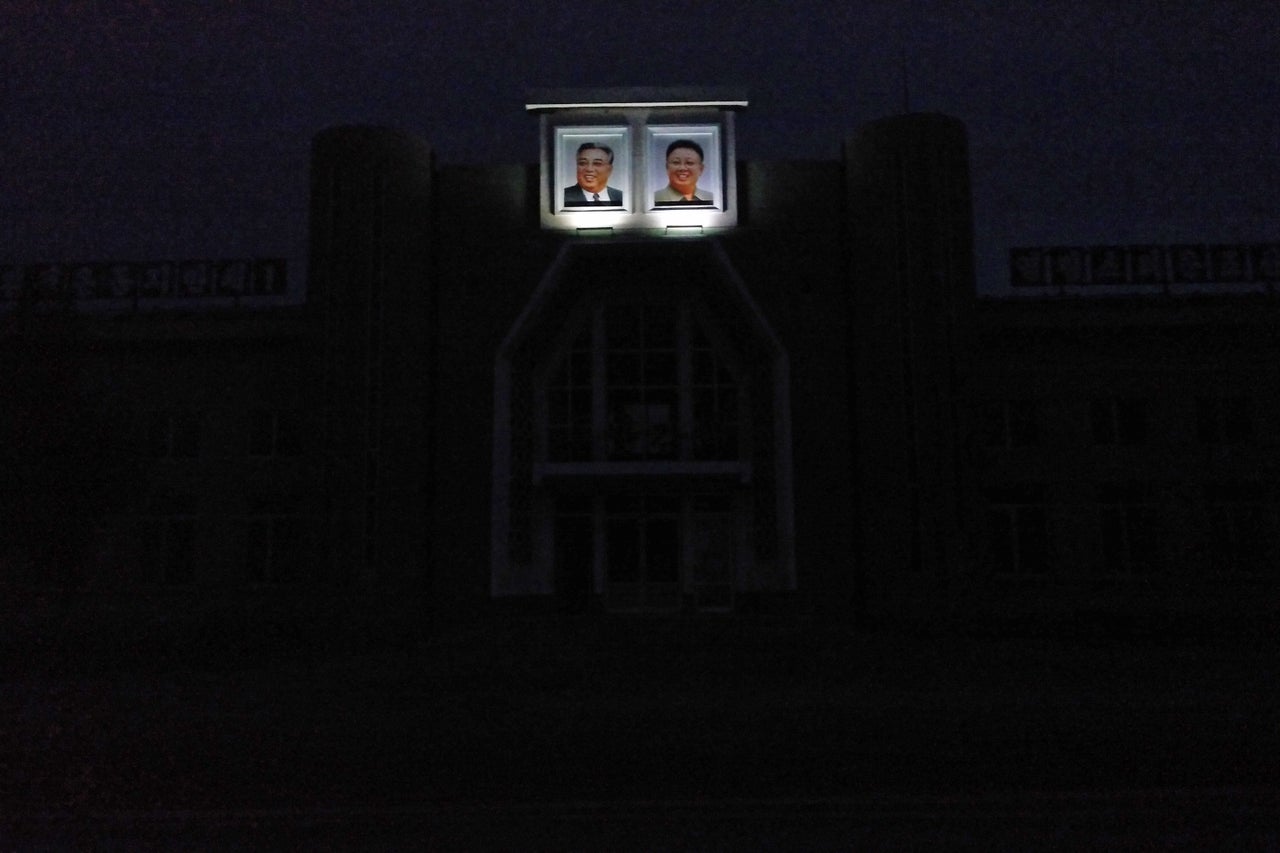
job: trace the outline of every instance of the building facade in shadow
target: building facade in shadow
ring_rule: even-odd
[[[434,618],[459,618],[501,605],[572,611],[722,612],[790,609],[869,618],[947,619],[1016,614],[1068,617],[1083,610],[1267,608],[1274,601],[1277,543],[1278,307],[1270,286],[1248,293],[1074,290],[1048,283],[1003,300],[976,297],[966,134],[961,122],[941,115],[899,115],[863,126],[833,161],[738,162],[732,124],[746,101],[614,91],[607,97],[538,100],[541,164],[437,165],[427,143],[395,129],[338,126],[316,135],[312,155],[309,267],[305,299],[254,300],[219,288],[229,266],[210,265],[207,283],[149,291],[146,277],[118,281],[109,265],[5,267],[3,350],[17,359],[50,317],[51,294],[71,294],[76,322],[75,386],[82,400],[114,413],[103,439],[134,463],[93,473],[114,495],[61,522],[86,529],[82,574],[102,587],[413,593]],[[9,535],[0,554],[10,577],[25,583],[49,582],[31,538]],[[574,160],[585,152],[607,171],[600,211],[577,203]],[[12,458],[50,450],[29,442],[35,408],[5,406]],[[42,485],[29,479],[5,487],[12,513],[40,507]],[[673,202],[681,177],[662,162],[702,168],[685,202]]]

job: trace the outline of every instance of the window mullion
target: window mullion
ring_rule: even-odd
[[[682,301],[679,306],[676,335],[677,359],[677,426],[678,458],[682,460],[689,460],[694,457],[693,446],[693,432],[692,369],[691,344],[692,336],[691,329],[692,319],[689,303]]]
[[[604,304],[596,304],[592,312],[591,323],[591,417],[592,421],[591,436],[591,458],[595,461],[604,461],[607,456],[607,426],[608,422],[606,377],[606,361],[607,343],[605,327]]]

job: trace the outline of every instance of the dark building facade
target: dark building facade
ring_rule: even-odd
[[[1280,438],[1280,312],[1273,294],[977,299],[964,125],[943,115],[905,115],[863,126],[833,162],[724,162],[733,169],[732,224],[695,229],[546,228],[546,177],[537,166],[436,166],[427,144],[396,130],[346,126],[319,133],[313,147],[309,277],[305,303],[85,311],[24,284],[7,293],[2,346],[10,364],[41,364],[40,371],[7,380],[8,516],[28,520],[61,505],[59,523],[10,531],[0,547],[6,573],[23,583],[88,582],[118,588],[377,590],[423,602],[430,618],[461,617],[507,603],[570,611],[721,612],[784,608],[848,617],[920,619],[1146,609],[1268,612],[1275,605]],[[89,430],[43,444],[34,432],[72,404],[96,413]],[[41,547],[58,524],[84,531],[61,558]],[[62,471],[30,461],[80,456],[108,460]],[[96,485],[78,505],[66,502],[79,471]],[[55,383],[65,402],[41,409],[40,383]]]

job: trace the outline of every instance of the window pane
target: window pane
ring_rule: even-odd
[[[606,313],[606,338],[611,349],[640,349],[643,345],[643,338],[641,330],[641,313],[631,306],[621,305],[610,306]]]
[[[692,554],[692,579],[695,584],[730,584],[733,579],[733,559],[734,545],[732,517],[727,514],[717,515],[695,515],[693,522],[691,550]]]
[[[676,495],[652,495],[645,498],[644,505],[649,515],[667,515],[674,516],[680,514],[680,498]]]
[[[1227,442],[1234,444],[1247,442],[1252,439],[1253,430],[1251,401],[1247,398],[1229,398],[1223,401],[1222,409],[1223,419],[1223,433]]]
[[[171,431],[172,425],[168,416],[162,413],[154,413],[148,424],[147,444],[149,456],[160,458],[169,456],[171,445]]]
[[[181,458],[194,458],[198,456],[200,436],[200,417],[193,413],[182,413],[174,418],[174,433],[173,456]]]
[[[555,509],[557,515],[591,515],[593,510],[592,498],[587,495],[561,495],[556,498]]]
[[[548,392],[547,399],[547,411],[549,425],[565,425],[571,422],[572,418],[570,393],[563,389],[553,389]]]
[[[302,537],[300,520],[295,517],[276,518],[274,523],[273,572],[273,580],[279,583],[292,583],[300,580],[302,560]]]
[[[560,462],[571,461],[573,457],[573,431],[571,427],[565,426],[549,426],[547,436],[547,451],[549,460],[553,462]]]
[[[1103,567],[1106,574],[1117,575],[1126,572],[1126,542],[1124,524],[1117,507],[1105,505],[1102,509],[1101,534],[1103,557]]]
[[[579,515],[558,516],[555,523],[555,582],[556,592],[561,595],[582,596],[590,592],[594,557],[594,532],[591,517]]]
[[[250,412],[250,454],[256,456],[267,456],[273,453],[275,441],[274,430],[275,424],[273,414],[269,411],[258,409]]]
[[[571,416],[573,424],[590,427],[592,411],[591,396],[588,390],[582,389],[577,389],[572,392],[571,407]]]
[[[987,531],[988,537],[987,552],[992,571],[998,574],[1007,574],[1014,571],[1012,517],[1009,510],[996,507],[987,512]]]
[[[645,421],[640,417],[643,411],[639,393],[635,391],[625,391],[611,390],[608,395],[608,455],[610,459],[624,459],[635,458],[642,455]]]
[[[658,398],[645,404],[644,409],[645,427],[645,438],[642,450],[645,456],[659,458],[674,458],[678,450],[676,443],[676,410],[675,391],[652,395]]]
[[[620,352],[616,351],[609,351],[606,360],[607,383],[611,386],[634,386],[641,384],[642,374],[642,353],[633,351]]]
[[[190,582],[193,574],[195,533],[195,522],[190,519],[174,519],[167,524],[167,540],[165,544],[164,569],[166,583],[183,584]]]
[[[1019,447],[1031,446],[1037,443],[1038,437],[1038,414],[1036,405],[1032,402],[1026,401],[1016,401],[1008,404],[1009,424],[1009,440],[1010,446]]]
[[[643,310],[644,322],[644,339],[645,347],[649,349],[674,349],[676,345],[676,318],[675,305],[646,305]]]
[[[675,518],[662,517],[648,519],[646,527],[646,568],[647,580],[651,582],[675,583],[679,577],[679,546],[678,523]]]
[[[1020,507],[1018,512],[1019,568],[1024,574],[1042,574],[1048,569],[1048,540],[1046,516],[1043,507]]]
[[[1128,506],[1126,510],[1126,518],[1129,534],[1129,552],[1131,563],[1130,569],[1136,573],[1147,573],[1157,568],[1160,560],[1159,516],[1155,509],[1149,506]]]
[[[1254,504],[1237,504],[1234,508],[1236,538],[1236,570],[1245,573],[1255,573],[1268,570],[1270,566],[1270,555],[1272,543],[1272,525],[1267,508]]]
[[[1092,438],[1095,444],[1107,445],[1115,443],[1116,438],[1112,416],[1111,400],[1092,400],[1090,406],[1090,418]]]
[[[1219,417],[1217,402],[1214,398],[1201,398],[1197,400],[1196,413],[1197,437],[1199,441],[1206,443],[1215,443],[1220,440]]]
[[[641,511],[642,499],[634,495],[608,495],[605,500],[605,512],[610,515],[629,514],[637,514]]]
[[[651,386],[660,385],[674,386],[678,383],[677,370],[677,357],[674,351],[669,351],[649,353],[646,358],[644,368],[644,380],[646,384]]]
[[[284,456],[298,455],[301,448],[301,417],[297,411],[283,411],[276,414],[276,454]]]
[[[717,404],[722,420],[737,421],[738,401],[737,387],[731,386],[722,386],[717,389]]]
[[[633,519],[609,519],[607,526],[607,545],[608,575],[611,582],[637,582],[640,578],[640,547],[638,522]]]
[[[1004,447],[1007,442],[1005,424],[1005,414],[1003,404],[999,403],[987,403],[980,406],[975,414],[975,429],[983,445],[990,447]]]
[[[569,383],[569,368],[571,361],[571,357],[565,357],[551,372],[548,378],[548,387],[566,387]]]
[[[570,370],[569,379],[574,387],[583,388],[589,388],[591,383],[591,355],[590,350],[574,350],[569,354]]]
[[[1146,410],[1142,400],[1124,400],[1117,403],[1117,425],[1121,442],[1127,445],[1137,445],[1145,442],[1147,437]]]
[[[692,507],[695,512],[704,513],[731,513],[733,509],[733,500],[731,495],[697,495],[692,498]]]
[[[570,447],[569,451],[571,461],[589,461],[592,457],[592,434],[589,425],[575,424],[571,430]]]
[[[713,383],[715,376],[715,360],[710,350],[698,350],[693,353],[693,380],[695,384],[704,385],[709,385]]]
[[[250,521],[246,526],[246,550],[245,557],[248,580],[254,583],[262,583],[268,580],[270,557],[270,534],[269,523],[264,519],[256,519]]]

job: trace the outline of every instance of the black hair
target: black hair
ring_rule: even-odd
[[[592,142],[584,142],[577,148],[577,154],[581,154],[584,150],[595,149],[604,151],[608,157],[609,164],[612,165],[614,161],[614,152],[609,146]]]
[[[705,156],[702,148],[697,142],[687,139],[677,139],[668,145],[665,156],[670,157],[672,151],[681,148],[687,148],[695,151],[698,155],[700,160],[705,162]]]

